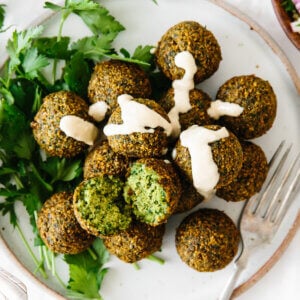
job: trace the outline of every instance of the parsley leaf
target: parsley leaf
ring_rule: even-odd
[[[50,64],[49,63],[48,59],[44,56],[38,54],[38,50],[35,48],[31,48],[25,53],[24,58],[22,64],[24,71],[26,75],[26,78],[32,79],[36,77],[38,77],[38,71],[42,68]]]
[[[75,160],[63,158],[53,157],[49,157],[46,161],[42,162],[40,162],[40,166],[42,170],[44,170],[48,175],[52,176],[51,183],[53,183],[60,180],[65,182],[70,181],[80,176],[82,172],[82,161],[79,159],[75,159]]]
[[[10,57],[8,75],[12,76],[12,74],[17,68],[21,63],[21,54],[30,49],[31,49],[33,39],[37,37],[41,34],[43,30],[43,26],[36,26],[38,27],[30,28],[30,29],[19,32],[15,30],[12,35],[12,39],[9,40],[7,44],[7,51]]]
[[[87,96],[87,88],[91,75],[91,69],[88,64],[84,59],[84,54],[80,52],[76,52],[67,63],[64,70],[64,74],[63,76],[64,80],[68,87],[68,89],[74,92],[84,98],[88,97]]]
[[[103,278],[107,271],[107,269],[102,266],[108,261],[109,255],[101,239],[97,238],[94,243],[93,242],[92,251],[96,253],[96,258],[93,258],[88,251],[75,255],[64,255],[64,259],[69,265],[69,270],[70,276],[68,288],[69,288],[68,295],[71,299],[103,299],[99,294],[99,290],[101,286]]]
[[[108,10],[99,4],[93,1],[89,0],[80,0],[82,1],[74,0],[66,0],[64,6],[59,6],[55,4],[47,1],[43,7],[48,8],[58,12],[59,10],[62,14],[61,21],[59,32],[59,37],[61,34],[62,28],[65,21],[72,12],[80,16],[81,18],[89,28],[95,35],[102,34],[107,34],[113,32],[117,33],[115,35],[126,28],[117,21],[116,21],[114,17],[110,15]]]
[[[70,58],[71,52],[68,48],[69,47],[70,39],[69,37],[62,37],[58,42],[56,37],[41,37],[34,40],[34,46],[37,47],[39,53],[44,55],[49,58],[56,59],[65,59],[65,60]]]
[[[5,14],[5,8],[4,10],[5,5],[4,4],[0,4],[0,33],[2,32],[2,28],[4,24]]]
[[[109,34],[101,36],[100,37],[96,36],[87,37],[80,39],[76,42],[71,45],[71,49],[83,53],[84,57],[95,61],[99,61],[105,57],[105,56],[110,54],[115,51],[111,48],[111,44],[115,36],[114,32],[113,34]]]

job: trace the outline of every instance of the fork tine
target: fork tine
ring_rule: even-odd
[[[264,192],[267,186],[266,183],[262,188],[260,194],[257,194],[252,197],[253,198],[248,199],[243,207],[243,208],[242,212],[240,216],[239,222],[240,224],[243,214],[254,214],[257,208],[258,204],[261,200],[261,199],[262,198],[258,199],[259,195],[262,195]],[[268,165],[269,165],[269,172],[272,167],[274,163],[281,151],[285,143],[285,140],[283,140],[279,145],[271,158]]]
[[[293,190],[294,186],[297,182],[298,181],[294,182],[298,175],[295,177],[290,187],[285,195],[284,199],[280,202],[280,198],[283,190],[287,182],[291,177],[291,175],[293,172],[299,160],[300,156],[300,154],[299,153],[294,161],[293,161],[288,169],[283,176],[279,186],[278,187],[270,202],[270,204],[267,209],[263,217],[265,218],[269,218],[270,221],[274,221],[276,218],[275,213],[277,209],[277,214],[279,214],[281,210],[281,209],[285,204],[289,197],[289,193]],[[292,188],[291,190],[290,192],[290,188]]]
[[[291,175],[296,168],[297,166],[297,170],[296,173],[287,190],[284,197],[279,206],[276,213],[276,210],[274,213],[273,220],[272,220],[277,227],[280,225],[288,209],[292,202],[293,197],[290,196],[292,196],[294,191],[297,187],[299,183],[300,173],[299,160],[300,162],[300,153],[299,153],[294,161],[292,166],[288,172],[290,171],[289,177],[291,177]]]
[[[290,151],[291,151],[292,145],[290,145],[286,150],[282,156],[278,164],[268,181],[269,182],[266,182],[262,191],[260,194],[262,196],[255,202],[257,202],[256,206],[253,211],[253,215],[254,214],[261,212],[266,205],[267,201],[270,201],[270,192],[274,186],[276,181],[276,178],[280,172],[287,158]],[[275,152],[271,160],[270,161],[270,171],[273,166],[278,158],[284,143],[281,143]]]

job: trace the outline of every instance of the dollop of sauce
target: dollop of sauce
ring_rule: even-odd
[[[60,128],[67,136],[79,141],[83,142],[88,145],[93,145],[94,142],[97,137],[98,133],[98,128],[93,124],[77,116],[73,115],[66,115],[61,118],[60,123]]]
[[[189,94],[190,90],[194,89],[194,76],[197,71],[197,67],[193,56],[189,51],[185,51],[178,53],[175,57],[175,65],[185,70],[184,75],[182,79],[174,80],[172,84],[174,91],[174,100],[175,104],[168,114],[171,121],[172,127],[173,127],[171,136],[175,138],[179,136],[181,128],[179,120],[179,114],[188,112],[192,107],[191,107]]]
[[[100,122],[103,120],[104,120],[106,114],[109,108],[109,106],[106,102],[102,101],[99,101],[89,106],[88,114],[92,117],[95,121]]]
[[[223,127],[218,130],[211,130],[207,128],[197,125],[193,125],[184,131],[180,134],[180,138],[181,144],[189,150],[191,161],[193,181],[193,184],[197,191],[208,201],[213,195],[215,191],[215,187],[219,180],[219,175],[218,168],[215,162],[214,163],[211,147],[209,144],[217,141],[221,139],[229,136],[229,133],[225,127]]]
[[[241,106],[235,103],[232,103],[219,100],[215,100],[217,101],[212,101],[210,106],[207,111],[208,115],[212,118],[216,120],[217,120],[222,116],[226,115],[227,116],[231,116],[236,117],[240,115],[243,111],[245,109]]]
[[[146,133],[154,133],[155,128],[159,127],[163,128],[168,137],[171,133],[172,129],[171,123],[169,122],[158,113],[143,104],[133,101],[133,97],[127,94],[123,94],[118,97],[118,103],[120,107],[121,111],[122,124],[108,124],[104,127],[103,131],[106,136],[115,135],[125,135],[130,134],[135,132]]]

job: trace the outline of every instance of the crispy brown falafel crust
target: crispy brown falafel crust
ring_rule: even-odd
[[[103,141],[89,152],[85,160],[83,169],[84,175],[84,179],[88,179],[94,177],[105,175],[120,176],[124,176],[129,168],[129,159],[125,156],[120,154],[113,151],[109,145],[107,140],[103,140]]]
[[[165,154],[168,147],[168,138],[162,127],[157,127],[153,133],[145,133],[135,132],[131,134],[121,135],[113,135],[107,137],[109,144],[113,151],[129,157],[159,157]],[[169,122],[169,117],[161,106],[153,100],[137,98],[133,100],[145,105],[159,114]],[[121,110],[119,106],[113,113],[108,120],[108,124],[122,124]]]
[[[213,123],[211,119],[207,113],[207,109],[211,106],[211,100],[210,96],[206,93],[199,89],[194,89],[189,92],[189,96],[191,108],[188,112],[179,114],[179,120],[181,127],[182,131],[195,124],[200,126],[212,124]],[[170,88],[164,96],[158,102],[168,114],[175,104],[174,97],[174,89]]]
[[[179,175],[182,188],[182,192],[175,211],[174,213],[182,213],[188,211],[196,206],[200,203],[204,201],[204,197],[198,193],[192,183],[183,173],[178,170]]]
[[[87,249],[91,245],[95,238],[94,236],[87,233],[79,224],[74,214],[73,203],[73,197],[72,193],[64,192],[60,192],[55,194],[44,203],[38,215],[37,225],[40,236],[49,249],[55,253],[70,254],[77,254]]]
[[[118,234],[107,237],[106,236],[103,240],[105,246],[110,253],[117,256],[120,259],[128,263],[133,263],[147,257],[153,253],[160,250],[162,245],[163,236],[165,231],[165,226],[164,224],[154,227],[137,221],[133,221],[130,227],[126,230],[122,231]]]
[[[88,105],[82,98],[72,92],[66,91],[60,91],[49,94],[45,97],[41,106],[34,118],[34,120],[31,125],[35,139],[41,148],[47,152],[50,156],[69,157],[73,157],[83,152],[88,146],[84,143],[76,140],[70,137],[67,137],[65,133],[60,130],[60,121],[63,116],[70,115],[74,115],[86,120],[90,121],[91,119],[88,114]]]
[[[219,270],[223,268],[231,262],[237,252],[240,239],[239,231],[231,219],[224,213],[215,209],[201,209],[187,216],[178,227],[176,233],[176,249],[182,261],[195,270],[202,272],[211,272]]]
[[[238,174],[242,166],[243,159],[243,155],[242,148],[237,137],[233,133],[229,132],[229,136],[218,141],[214,142],[210,144],[211,146],[213,158],[214,161],[218,167],[219,175],[220,175],[218,184],[217,184],[216,188],[229,184]],[[183,173],[193,182],[191,159],[188,148],[181,145],[180,138],[176,145],[175,151],[176,155],[174,161]],[[221,128],[219,125],[207,125],[206,128],[213,130],[217,130]]]
[[[95,103],[99,101],[105,101],[110,107],[110,113],[118,106],[117,99],[118,95],[127,94],[137,98],[148,98],[151,94],[151,84],[145,72],[136,64],[115,60],[111,60],[98,63],[95,67],[90,80],[88,88],[88,96],[91,103]]]
[[[236,117],[225,116],[221,117],[220,122],[234,133],[240,138],[247,139],[252,139],[260,136],[267,132],[272,126],[276,117],[277,105],[276,96],[269,82],[253,75],[247,75],[243,76],[237,76],[230,79],[223,84],[219,89],[216,98],[224,101],[238,104],[244,108],[243,112],[240,116]]]
[[[237,177],[228,185],[224,186],[217,190],[216,195],[228,201],[234,201],[234,202],[247,200],[256,193],[259,192],[267,176],[268,172],[268,163],[265,155],[262,149],[257,145],[253,143],[245,141],[241,141],[243,152],[243,164],[241,169]]]
[[[221,58],[221,49],[214,35],[208,30],[197,22],[191,21],[185,21],[175,25],[169,29],[167,31],[162,37],[159,42],[155,53],[156,63],[161,70],[169,79],[173,80],[182,78],[184,74],[184,70],[175,65],[174,59],[177,54],[183,51],[189,51],[194,57],[198,70],[194,77],[195,83],[199,83],[209,77],[218,69]]]

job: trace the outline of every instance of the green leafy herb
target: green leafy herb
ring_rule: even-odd
[[[9,215],[10,223],[15,227],[34,262],[37,270],[46,278],[45,265],[63,286],[61,279],[56,274],[54,261],[55,255],[48,250],[39,236],[36,224],[37,214],[45,201],[53,194],[59,191],[68,190],[72,191],[82,179],[82,168],[84,155],[72,159],[53,157],[48,157],[40,149],[34,138],[30,125],[42,102],[43,97],[51,92],[63,89],[72,91],[85,98],[87,97],[87,87],[94,63],[108,58],[121,60],[139,64],[148,71],[153,71],[153,56],[150,51],[152,46],[138,46],[132,55],[123,47],[119,53],[113,48],[113,43],[119,33],[125,29],[104,7],[94,1],[88,0],[66,0],[63,7],[47,1],[44,7],[55,11],[61,14],[57,37],[42,37],[44,26],[39,26],[18,32],[15,30],[7,44],[7,51],[10,57],[2,71],[2,76],[0,80],[0,158],[1,162],[0,177],[0,196],[3,197],[0,203],[0,214]],[[108,254],[101,240],[97,239],[91,248],[86,252],[76,255],[65,255],[64,259],[69,264],[70,278],[68,284],[68,297],[75,299],[100,299],[99,290],[107,270],[104,265],[108,258]],[[62,36],[62,29],[66,20],[72,14],[78,15],[91,31],[92,35],[78,40],[71,43],[70,37]],[[18,218],[15,208],[16,202],[22,202],[29,216],[35,238],[33,243],[40,249],[40,259],[36,257],[24,235],[19,225]],[[5,13],[4,5],[0,5],[0,33],[3,27]],[[47,66],[52,67],[52,80],[47,79],[43,72]],[[62,69],[58,71],[58,65],[63,65]]]
[[[71,58],[67,63],[67,64],[64,70],[64,80],[68,87],[68,89],[73,91],[77,94],[84,98],[87,98],[87,88],[91,75],[91,70],[88,63],[87,62],[84,58],[84,55],[80,52],[76,52]]]
[[[11,76],[14,71],[16,71],[26,76],[26,71],[22,71],[18,66],[25,62],[22,57],[27,51],[31,51],[33,39],[37,37],[41,34],[43,30],[43,26],[39,26],[30,29],[19,32],[15,31],[13,32],[12,39],[9,40],[7,44],[7,51],[10,57],[8,72],[9,75]],[[40,65],[40,60],[37,60],[37,57],[35,57],[35,61],[37,61]],[[32,78],[30,75],[29,77],[31,80]]]
[[[101,239],[96,239],[93,245],[92,250],[97,255],[92,257],[88,251],[75,255],[65,255],[64,257],[65,261],[69,264],[69,268],[70,278],[68,288],[69,288],[68,295],[71,299],[103,299],[99,294],[99,290],[101,286],[104,276],[108,270],[102,267],[107,261],[109,257],[108,253]]]
[[[34,40],[34,45],[38,50],[39,53],[49,58],[56,59],[60,59],[65,60],[69,59],[71,55],[71,51],[69,49],[70,38],[68,37],[62,37],[58,42],[56,37],[42,37]]]
[[[5,5],[4,4],[0,4],[0,33],[4,31],[2,28],[3,28],[5,16],[5,8],[4,10]]]
[[[80,1],[74,0],[66,0],[64,6],[59,6],[55,4],[50,2],[46,2],[44,7],[51,9],[57,12],[61,12],[62,17],[61,18],[60,27],[58,35],[60,38],[61,34],[63,25],[67,18],[72,13],[79,15],[92,32],[96,35],[103,34],[108,34],[112,32],[116,35],[121,31],[125,29],[115,18],[110,15],[107,9],[103,7],[99,4],[93,1],[89,0],[84,0]]]
[[[282,2],[281,0],[281,5],[282,5],[286,12],[293,12],[295,10],[295,6],[292,0],[283,0]]]

